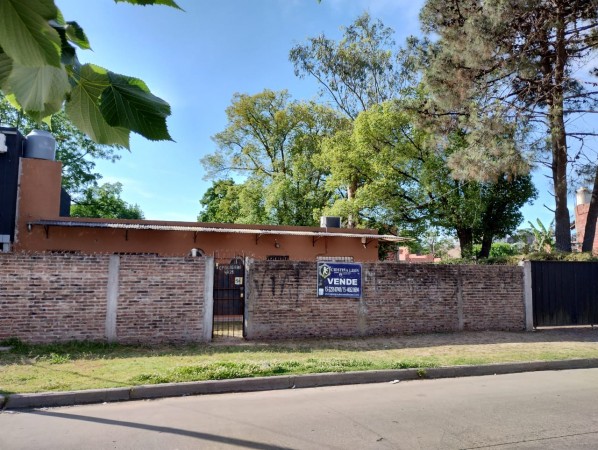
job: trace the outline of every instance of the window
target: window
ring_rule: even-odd
[[[354,262],[354,258],[350,256],[317,256],[316,260],[319,261],[340,262]]]

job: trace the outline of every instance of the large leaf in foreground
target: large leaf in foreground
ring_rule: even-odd
[[[76,85],[73,89],[65,109],[69,118],[80,130],[84,132],[93,140],[101,144],[115,144],[129,148],[129,130],[119,127],[110,126],[103,117],[99,105],[101,94],[109,85],[108,73],[105,69],[91,64],[85,64],[81,69]]]
[[[47,22],[57,18],[58,12],[53,0],[0,0],[0,45],[6,54],[16,62],[25,66],[38,66],[49,65],[60,68],[60,52],[61,44],[59,35]]]
[[[57,112],[61,109],[63,100],[66,94],[70,89],[70,85],[64,68],[59,68],[51,66],[32,67],[28,67],[13,63],[12,71],[5,84],[8,91],[14,94],[21,108],[38,120]]]
[[[167,129],[166,118],[170,113],[170,105],[163,100],[152,94],[146,84],[139,79],[108,72],[109,85],[103,92],[101,96],[100,108],[103,115],[109,125],[117,127],[124,127],[136,132],[151,140],[172,140]]]
[[[13,67],[12,59],[5,54],[0,47],[0,90],[4,84],[8,79]]]
[[[183,10],[174,0],[115,0],[116,3],[123,2],[130,3],[130,4],[146,6],[149,5],[164,5]]]

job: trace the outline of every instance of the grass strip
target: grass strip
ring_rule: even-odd
[[[87,342],[75,342],[47,345],[29,345],[15,339],[0,342],[0,347],[10,346],[11,350],[0,352],[0,393],[5,394],[121,387],[149,384],[315,373],[485,364],[506,362],[539,361],[598,357],[598,332],[588,329],[581,332],[517,333],[457,333],[379,338],[281,342],[271,343],[241,343],[233,345],[135,346]]]

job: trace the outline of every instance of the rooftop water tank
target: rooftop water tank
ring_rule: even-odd
[[[55,160],[56,144],[55,138],[48,131],[40,130],[33,130],[26,137],[27,140],[24,155],[27,158],[43,159],[48,160]]]

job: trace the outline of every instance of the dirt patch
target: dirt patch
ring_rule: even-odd
[[[505,344],[562,343],[598,343],[598,328],[584,327],[572,327],[570,328],[544,328],[529,332],[501,332],[495,331],[443,333],[427,334],[337,339],[267,341],[245,341],[245,345],[272,345],[290,348],[306,347],[324,349],[333,348],[351,350],[370,350],[420,348],[426,348],[454,346],[496,345]]]

